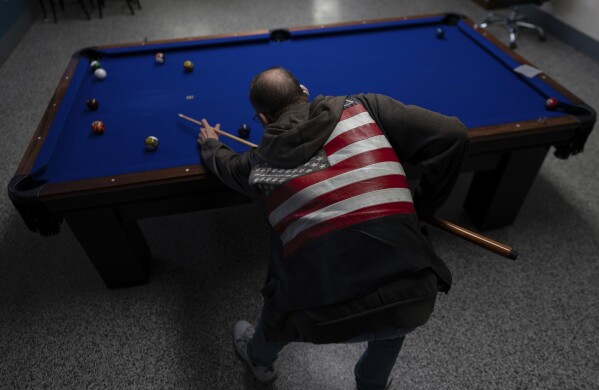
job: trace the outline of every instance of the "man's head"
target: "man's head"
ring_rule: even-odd
[[[295,76],[285,69],[280,67],[275,67],[266,70],[255,76],[250,85],[250,100],[256,112],[261,118],[262,122],[270,123],[274,121],[289,107],[296,104],[306,102],[308,97]]]

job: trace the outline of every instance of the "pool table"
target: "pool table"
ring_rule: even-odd
[[[8,187],[9,196],[29,228],[43,235],[55,235],[65,219],[108,287],[126,287],[147,281],[150,251],[138,224],[138,219],[245,203],[248,199],[224,187],[203,165],[196,141],[198,126],[180,118],[178,114],[222,123],[222,129],[235,134],[243,123],[250,127],[248,142],[260,143],[262,128],[251,120],[255,114],[248,100],[248,86],[255,73],[277,64],[290,69],[314,96],[373,92],[389,95],[403,102],[461,118],[468,128],[472,143],[464,171],[474,173],[464,207],[480,230],[511,225],[550,147],[560,159],[581,152],[595,122],[595,110],[487,33],[476,29],[473,22],[462,15],[438,14],[337,24],[87,48],[74,54]],[[160,141],[155,151],[145,148],[146,137],[155,136]],[[249,147],[229,139],[220,138],[239,153]],[[105,79],[95,77],[92,61],[106,71]],[[93,121],[102,121],[105,128],[101,135],[91,130]],[[194,63],[193,70],[184,69],[185,60]],[[164,62],[156,62],[156,53],[163,53]],[[87,100],[96,99],[97,106],[88,107]],[[547,98],[555,98],[551,107],[546,106]]]

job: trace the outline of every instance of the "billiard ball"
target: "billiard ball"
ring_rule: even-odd
[[[102,80],[106,78],[107,77],[107,73],[103,68],[99,68],[94,71],[94,76],[98,79]]]
[[[87,106],[89,109],[94,111],[98,109],[99,105],[99,103],[96,98],[91,98],[86,101]]]
[[[94,71],[102,67],[100,61],[96,60],[93,60],[90,64],[90,68]]]
[[[194,65],[191,61],[187,60],[188,61],[185,61],[183,65],[185,70],[188,72],[190,72],[194,69]]]
[[[159,52],[155,54],[155,62],[159,64],[163,64],[165,61],[164,54],[160,52]]]
[[[437,28],[436,31],[436,37],[439,39],[443,39],[445,36],[445,31],[441,28]]]
[[[555,110],[557,109],[559,105],[559,101],[555,98],[548,98],[545,102],[545,106],[547,110]]]
[[[159,142],[158,138],[154,136],[148,136],[145,140],[145,145],[146,149],[150,151],[154,151],[157,149]]]
[[[94,134],[103,134],[105,131],[105,126],[103,122],[101,121],[94,121],[91,126],[92,130]]]
[[[240,125],[237,131],[238,131],[238,133],[239,137],[244,138],[248,138],[250,134],[251,131],[250,127],[246,124],[244,123]]]

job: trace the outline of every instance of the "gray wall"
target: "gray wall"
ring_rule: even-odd
[[[41,9],[37,0],[5,0],[0,2],[0,66],[2,65],[27,31],[33,22],[41,13]]]

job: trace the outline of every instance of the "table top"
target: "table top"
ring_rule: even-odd
[[[196,166],[201,162],[196,140],[199,127],[178,117],[178,113],[222,124],[222,129],[234,134],[243,122],[251,127],[250,142],[260,143],[262,127],[251,119],[255,115],[248,99],[249,83],[254,75],[271,66],[283,66],[290,70],[310,89],[311,95],[344,95],[369,92],[389,95],[407,104],[414,104],[448,115],[458,116],[470,130],[497,128],[507,124],[529,123],[531,128],[538,128],[553,120],[573,121],[563,111],[546,111],[544,102],[550,96],[568,104],[579,103],[576,98],[543,74],[528,77],[514,71],[524,60],[473,27],[469,20],[454,16],[435,15],[430,16],[289,29],[290,38],[280,42],[272,40],[270,31],[122,45],[85,49],[74,56],[40,125],[18,171],[31,174],[35,181],[52,183],[129,174],[178,167]],[[99,59],[108,76],[103,81],[95,78],[89,64],[92,59]],[[154,152],[145,150],[144,141],[147,136],[156,136],[161,142]],[[101,135],[92,134],[90,126],[96,119],[104,122],[107,131]],[[248,147],[221,137],[224,142],[240,153]],[[99,108],[94,112],[84,104],[89,97],[99,100]],[[183,64],[188,59],[196,65],[192,72],[184,71]],[[155,62],[156,52],[164,53],[165,61],[162,65]],[[443,38],[436,36],[439,28],[443,29]]]

